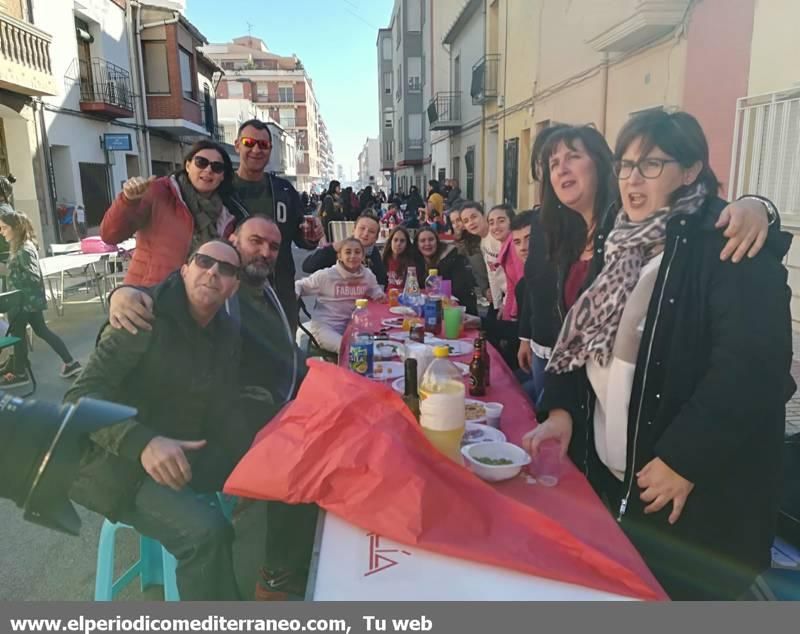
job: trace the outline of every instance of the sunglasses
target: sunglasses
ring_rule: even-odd
[[[212,161],[202,156],[197,155],[193,157],[193,163],[198,169],[203,170],[209,166],[214,174],[222,174],[225,169],[225,164],[220,161]]]
[[[213,268],[215,264],[218,266],[219,275],[226,277],[238,277],[239,275],[240,267],[229,262],[220,260],[208,255],[200,253],[195,253],[190,260],[190,263],[193,262],[199,267],[204,270],[209,270]]]
[[[247,148],[252,148],[257,145],[262,150],[267,150],[272,148],[272,143],[268,140],[260,140],[250,137],[241,137],[239,142]]]

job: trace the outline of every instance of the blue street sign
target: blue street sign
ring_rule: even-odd
[[[126,133],[106,133],[104,136],[104,149],[107,151],[132,151],[132,146],[131,135]]]

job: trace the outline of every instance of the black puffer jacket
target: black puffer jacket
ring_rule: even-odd
[[[443,279],[452,281],[452,292],[462,306],[466,307],[468,313],[477,315],[477,302],[475,292],[476,283],[469,260],[465,256],[461,255],[453,245],[446,245],[442,254],[436,266],[439,274]],[[427,277],[427,270],[421,282]],[[428,268],[435,268],[431,264]]]
[[[725,203],[713,198],[698,214],[677,216],[668,223],[665,251],[650,304],[637,360],[629,408],[626,473],[620,495],[610,503],[618,510],[622,525],[668,591],[679,588],[680,598],[732,598],[745,589],[758,570],[769,567],[781,479],[780,465],[786,402],[795,389],[790,373],[792,344],[787,273],[777,257],[778,237],[786,254],[791,237],[778,233],[769,250],[738,264],[719,261],[725,239],[713,225]],[[566,409],[574,417],[570,455],[597,487],[604,475],[596,453],[593,432],[594,396],[583,369],[563,375],[546,374],[541,414],[544,418],[551,409]],[[656,514],[644,515],[635,475],[656,456],[695,485],[678,522],[671,527],[667,521],[672,504]],[[600,239],[594,264],[602,264],[603,248]]]

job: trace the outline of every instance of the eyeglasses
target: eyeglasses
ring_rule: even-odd
[[[190,263],[193,262],[199,267],[204,270],[209,270],[213,268],[215,264],[218,266],[219,275],[226,277],[239,277],[240,267],[229,262],[217,259],[209,255],[199,253],[195,253],[190,260]]]
[[[214,174],[222,174],[225,169],[225,164],[220,161],[211,161],[203,156],[195,155],[193,158],[193,163],[198,169],[203,170],[209,166]]]
[[[247,148],[252,148],[257,145],[262,150],[268,150],[272,148],[272,143],[268,140],[261,140],[250,137],[241,137],[239,142]]]
[[[625,180],[631,177],[634,168],[638,169],[641,176],[647,179],[654,179],[659,177],[663,172],[664,166],[669,163],[678,163],[678,161],[671,159],[645,158],[635,162],[627,160],[614,161],[614,171],[619,179]]]

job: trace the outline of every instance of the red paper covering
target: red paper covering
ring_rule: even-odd
[[[261,432],[251,449],[234,471],[225,486],[226,493],[254,498],[282,500],[291,503],[314,503],[356,525],[402,543],[445,554],[641,599],[663,599],[664,593],[650,575],[643,575],[580,539],[545,514],[498,491],[462,467],[443,457],[430,445],[400,397],[389,388],[330,364],[310,361],[310,370],[295,401]]]

